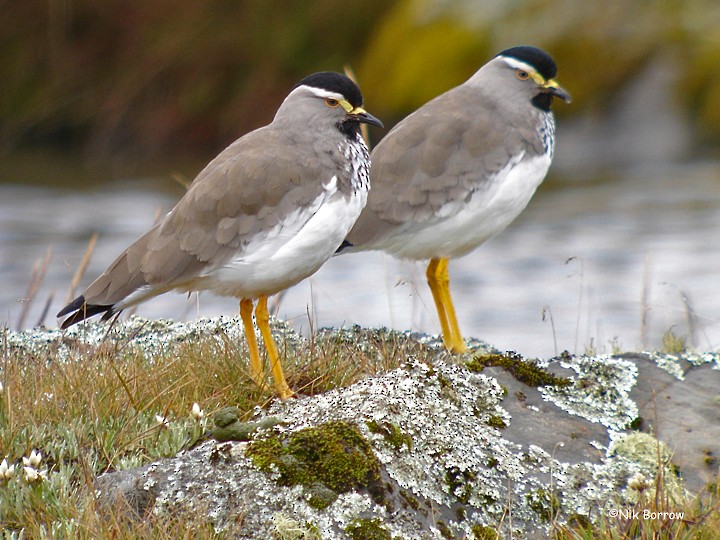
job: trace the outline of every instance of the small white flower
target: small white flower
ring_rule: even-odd
[[[168,427],[169,423],[169,420],[165,417],[161,415],[155,415],[155,419],[157,423],[163,427]]]
[[[24,466],[23,468],[25,476],[26,481],[29,483],[33,483],[39,481],[45,480],[47,474],[47,470],[39,471],[32,467]]]
[[[31,467],[36,468],[40,465],[42,458],[42,453],[32,450],[29,457],[23,457],[23,463],[25,467]]]
[[[628,487],[633,490],[640,492],[642,492],[648,487],[648,483],[646,478],[642,473],[636,472],[633,476],[629,478],[628,483]]]
[[[202,410],[197,402],[195,402],[192,407],[191,414],[196,421],[201,421],[204,416],[204,411]]]
[[[5,480],[10,480],[14,476],[15,470],[15,465],[8,465],[7,459],[5,457],[0,464],[0,480],[4,479]]]
[[[24,466],[23,469],[26,481],[31,482],[32,482],[36,481],[39,477],[37,470],[33,468],[28,466]]]

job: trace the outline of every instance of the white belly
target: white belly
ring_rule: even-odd
[[[365,205],[368,192],[360,191],[350,197],[345,197],[335,191],[333,178],[325,193],[309,206],[299,210],[268,233],[255,239],[236,257],[205,273],[204,288],[220,295],[242,298],[256,298],[261,295],[272,295],[295,284],[316,272],[335,252],[344,239]]]
[[[514,164],[510,164],[495,175],[488,186],[473,193],[469,201],[460,201],[446,205],[434,217],[422,222],[411,222],[399,227],[391,234],[368,248],[382,250],[401,258],[421,260],[437,257],[458,257],[466,254],[502,231],[521,213],[544,178],[550,165],[551,157],[543,155]]]

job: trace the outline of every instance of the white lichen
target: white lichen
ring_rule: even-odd
[[[699,366],[707,364],[711,364],[713,369],[720,369],[720,354],[714,353],[687,352],[679,354],[668,354],[648,351],[643,353],[659,367],[676,377],[679,380],[684,380],[686,371],[688,366]]]
[[[635,385],[638,371],[634,363],[612,356],[602,355],[593,357],[585,356],[563,358],[560,362],[561,366],[572,370],[576,373],[573,386],[567,387],[547,386],[540,388],[544,398],[566,411],[592,422],[596,422],[612,430],[622,430],[639,415],[637,406],[630,396],[630,392]]]

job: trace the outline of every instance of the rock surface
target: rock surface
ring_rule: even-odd
[[[658,455],[676,493],[698,493],[708,482],[717,481],[720,446],[720,372],[717,354],[664,355],[649,353],[589,357],[564,355],[537,365],[512,355],[503,355],[522,370],[540,368],[569,384],[529,385],[505,366],[483,367],[476,360],[499,354],[477,341],[472,351],[460,358],[446,355],[432,338],[393,333],[395,339],[420,340],[429,354],[408,358],[403,367],[324,394],[272,403],[266,411],[258,409],[253,421],[268,427],[251,431],[250,441],[208,441],[175,457],[139,468],[106,474],[95,480],[99,500],[114,504],[122,498],[141,516],[147,512],[204,512],[232,538],[482,538],[485,526],[515,537],[543,536],[551,519],[562,522],[583,516],[592,521],[636,496],[627,479],[641,473],[651,485],[658,473]],[[336,421],[353,426],[370,446],[378,464],[379,480],[335,492],[322,482],[292,484],[282,467],[288,462],[308,472],[320,458],[282,455],[279,465],[261,468],[249,449],[260,441],[284,450],[291,435],[309,427],[324,427]],[[386,331],[354,329],[331,332],[368,353]]]

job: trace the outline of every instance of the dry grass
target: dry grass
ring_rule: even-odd
[[[244,343],[235,343],[226,336],[185,343],[167,353],[149,358],[122,343],[113,346],[109,341],[94,349],[77,349],[69,358],[37,356],[10,350],[0,334],[2,350],[0,408],[0,458],[15,466],[15,476],[0,480],[0,517],[7,537],[22,530],[25,538],[60,537],[87,538],[178,538],[177,530],[187,531],[185,538],[214,538],[211,525],[196,516],[188,523],[185,518],[149,516],[141,520],[127,520],[121,508],[109,516],[97,509],[92,494],[92,478],[104,472],[137,466],[174,454],[202,439],[209,417],[218,408],[234,404],[249,416],[256,405],[266,404],[272,397],[269,387],[261,390],[250,380]],[[350,384],[371,373],[391,369],[410,354],[409,346],[392,340],[375,342],[372,354],[364,354],[354,344],[337,337],[321,336],[299,347],[282,347],[288,380],[294,389],[307,395]],[[22,460],[34,450],[42,454],[42,462],[34,469],[45,472],[44,480],[27,481]],[[197,421],[190,413],[195,402],[206,412],[203,420]]]
[[[0,458],[15,466],[15,475],[4,479],[0,473],[0,518],[3,538],[160,539],[220,537],[202,512],[181,516],[132,516],[126,508],[99,509],[93,494],[93,479],[104,472],[139,466],[176,453],[203,438],[210,415],[219,408],[234,404],[249,417],[256,405],[264,406],[273,398],[269,386],[261,390],[250,380],[245,346],[222,334],[212,339],[189,341],[164,354],[147,357],[122,342],[107,342],[96,348],[77,348],[68,359],[59,355],[36,355],[10,350],[0,330]],[[371,374],[391,370],[410,357],[427,358],[428,350],[418,343],[395,334],[366,332],[360,344],[356,334],[317,334],[307,343],[279,343],[288,382],[297,392],[310,395],[349,385]],[[720,528],[720,495],[716,484],[694,499],[676,501],[665,491],[662,473],[650,489],[642,493],[635,507],[616,517],[600,516],[591,526],[588,522],[553,523],[552,536],[558,539],[712,539]],[[42,453],[42,462],[32,468],[44,479],[28,481],[23,461],[33,450]],[[646,512],[683,512],[683,519],[644,519],[631,516]],[[190,414],[195,402],[206,412],[201,421]],[[43,264],[38,263],[37,277],[30,281],[42,280]],[[27,300],[32,301],[37,291],[30,287]],[[481,534],[491,534],[490,527]]]

